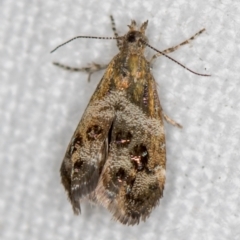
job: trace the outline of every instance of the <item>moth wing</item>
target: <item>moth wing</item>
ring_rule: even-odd
[[[100,87],[98,87],[91,99],[77,128],[75,131],[67,150],[60,169],[62,183],[67,193],[75,214],[80,214],[80,199],[85,196],[89,195],[96,187],[104,164],[106,159],[107,149],[108,148],[106,140],[108,138],[109,130],[112,124],[114,116],[114,110],[111,105],[111,103],[102,99],[98,99],[97,96],[102,96],[106,95],[105,90]],[[99,85],[101,87],[101,81]]]
[[[67,192],[75,213],[80,213],[80,199],[85,196],[100,203],[113,213],[113,217],[124,224],[133,225],[147,218],[162,196],[165,182],[165,173],[166,157],[165,138],[161,106],[158,97],[156,89],[156,84],[148,68],[148,64],[144,58],[140,59],[137,57],[128,58],[129,67],[125,66],[130,70],[128,77],[126,77],[126,71],[122,72],[121,55],[117,55],[111,62],[89,103],[68,147],[61,169],[62,182]],[[138,74],[136,72],[140,63],[146,70]]]
[[[122,91],[117,92],[115,97],[118,103],[118,107],[115,112],[115,117],[111,127],[109,149],[109,153],[94,194],[99,202],[113,213],[113,217],[124,224],[132,225],[137,224],[142,220],[145,220],[150,214],[152,210],[158,203],[163,194],[165,179],[166,153],[164,128],[163,124],[162,111],[156,89],[156,82],[150,74],[144,84],[148,88],[133,86],[137,94],[132,93],[128,96],[137,96],[129,101],[129,97],[123,94]]]

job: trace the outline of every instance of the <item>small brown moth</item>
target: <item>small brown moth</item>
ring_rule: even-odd
[[[145,33],[148,22],[144,22],[138,30],[133,20],[129,26],[129,31],[123,37],[118,37],[112,17],[111,16],[115,38],[103,38],[107,39],[116,39],[120,51],[109,63],[102,79],[99,84],[88,105],[67,149],[60,171],[62,182],[67,193],[75,214],[80,214],[80,200],[85,197],[104,206],[112,213],[114,218],[124,224],[133,225],[146,220],[163,195],[166,167],[166,150],[163,118],[176,126],[180,126],[163,113],[157,93],[156,83],[150,69],[152,61],[160,55],[164,55],[171,59],[167,54],[175,50],[180,46],[186,44],[205,30],[200,31],[188,40],[179,45],[161,52],[150,46]],[[144,50],[147,45],[159,53],[149,61],[144,57]],[[92,68],[74,69],[55,63],[55,65],[72,70],[86,71],[90,73],[103,68],[96,64]],[[86,36],[84,38],[98,38]],[[65,43],[52,50],[54,51]],[[208,75],[195,73],[204,76]]]

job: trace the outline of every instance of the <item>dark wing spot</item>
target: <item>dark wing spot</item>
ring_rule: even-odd
[[[74,138],[73,138],[71,146],[69,149],[69,154],[70,156],[82,146],[83,142],[83,141],[81,136],[78,132]]]
[[[130,143],[132,138],[132,134],[129,132],[118,131],[116,134],[116,139],[115,141],[117,146],[120,147],[127,147],[129,143]]]
[[[83,165],[83,161],[80,160],[75,163],[73,169],[74,167],[74,172],[77,173],[80,171]]]
[[[146,147],[142,144],[140,145],[136,145],[133,149],[131,153],[130,151],[130,156],[133,163],[135,167],[139,172],[147,167],[149,155]]]
[[[123,181],[124,179],[125,181],[126,175],[125,170],[123,168],[119,168],[119,169],[116,174],[116,176],[119,182]]]

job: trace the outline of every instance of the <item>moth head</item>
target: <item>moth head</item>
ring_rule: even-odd
[[[146,45],[144,42],[148,42],[148,40],[145,34],[145,31],[147,27],[148,23],[148,21],[144,22],[140,27],[141,28],[137,28],[136,23],[133,19],[130,25],[128,25],[129,29],[128,33],[124,36],[123,41],[123,45],[128,49],[136,50],[137,51],[143,51]]]

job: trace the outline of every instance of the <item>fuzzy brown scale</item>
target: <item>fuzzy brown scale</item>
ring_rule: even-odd
[[[114,218],[124,224],[133,225],[146,220],[163,195],[165,179],[166,157],[166,151],[163,118],[176,126],[181,126],[166,115],[162,111],[156,88],[156,83],[150,71],[150,64],[157,56],[164,55],[193,73],[204,76],[210,76],[206,74],[199,74],[189,69],[165,54],[175,50],[180,46],[186,44],[204,31],[204,29],[198,32],[194,36],[175,47],[167,49],[162,52],[158,51],[149,45],[145,33],[147,26],[147,21],[143,23],[138,30],[136,26],[136,22],[132,21],[127,34],[122,37],[117,37],[117,44],[120,51],[108,65],[103,77],[93,95],[74,134],[66,152],[60,171],[63,185],[68,194],[69,199],[76,214],[80,213],[80,200],[85,197],[102,205],[112,212]],[[159,52],[148,62],[144,55],[144,50],[146,45]],[[113,18],[111,17],[114,34],[117,35]],[[56,49],[78,37],[76,37],[60,45]],[[56,63],[54,64],[66,69],[64,65]],[[90,69],[89,76],[95,71]],[[86,68],[81,68],[80,71],[86,71]],[[86,36],[84,38],[98,38]],[[92,65],[96,69],[98,64]],[[104,68],[99,65],[99,69]]]

